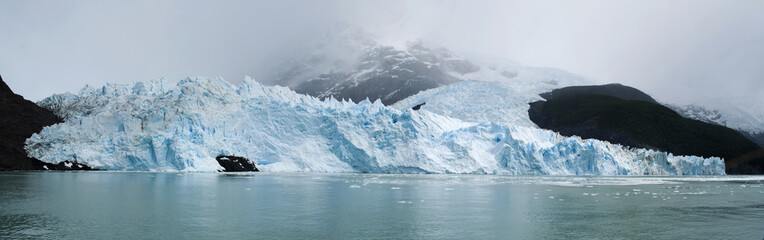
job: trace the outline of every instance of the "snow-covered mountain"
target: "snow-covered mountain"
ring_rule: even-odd
[[[714,124],[725,126],[737,130],[749,139],[757,144],[761,147],[764,147],[764,104],[745,100],[732,101],[728,100],[703,101],[702,106],[697,104],[683,105],[679,105],[665,104],[669,107],[684,117]],[[745,109],[739,106],[747,106]]]
[[[417,40],[405,42],[383,43],[376,40],[378,38],[360,28],[348,27],[317,38],[308,48],[276,64],[262,76],[264,83],[289,87],[297,92],[306,94],[323,99],[331,97],[350,100],[357,103],[367,98],[372,100],[379,99],[387,106],[422,91],[460,81],[465,74],[473,73],[481,70],[478,66],[444,48],[432,48]]]
[[[560,70],[549,68],[528,67],[499,58],[487,58],[483,56],[463,57],[444,48],[430,48],[420,41],[412,41],[394,46],[379,44],[365,37],[363,33],[350,30],[351,36],[346,38],[322,41],[310,54],[292,59],[280,65],[275,76],[269,76],[268,83],[290,87],[296,91],[323,99],[330,97],[358,102],[367,98],[371,100],[380,99],[386,105],[390,105],[423,91],[461,81],[502,82],[511,82],[516,85],[513,89],[527,96],[535,96],[543,90],[547,91],[561,87],[590,82],[580,77]],[[343,49],[342,53],[338,54],[336,49]]]
[[[706,100],[699,103],[687,105],[667,105],[673,110],[685,117],[711,123],[725,126],[752,134],[764,133],[764,103],[760,103],[756,102],[739,99],[726,99],[724,100]]]
[[[115,170],[146,170],[215,171],[221,168],[214,159],[220,155],[236,155],[254,160],[262,171],[371,172],[404,173],[552,174],[559,175],[596,174],[612,175],[629,174],[724,174],[724,163],[722,159],[679,156],[643,149],[630,149],[600,141],[563,137],[553,132],[536,128],[523,119],[509,116],[495,122],[489,114],[492,107],[504,107],[494,114],[512,114],[525,108],[520,102],[532,97],[524,88],[545,89],[544,85],[501,83],[461,83],[465,89],[489,93],[499,87],[514,89],[514,93],[501,91],[486,96],[502,96],[507,106],[497,101],[462,101],[459,108],[451,108],[445,113],[445,100],[461,98],[451,85],[425,92],[412,98],[409,102],[429,101],[421,110],[415,111],[406,107],[394,108],[375,102],[363,101],[359,103],[329,99],[324,100],[296,93],[284,87],[266,87],[250,79],[245,79],[239,87],[220,79],[195,78],[183,80],[174,85],[163,80],[125,85],[110,84],[100,88],[85,88],[78,94],[55,95],[38,103],[64,117],[66,122],[47,127],[27,140],[26,149],[30,155],[46,162],[77,161],[97,168]],[[487,114],[466,114],[460,111],[480,109]],[[522,78],[524,71],[519,71],[513,78]]]
[[[697,120],[704,122],[709,123],[726,126],[725,122],[721,114],[718,110],[710,110],[694,104],[690,105],[683,105],[667,104],[663,104],[670,108],[684,117]]]
[[[357,59],[357,65],[347,71],[332,69],[327,72],[314,76],[293,87],[296,92],[303,93],[323,99],[332,96],[342,99],[349,99],[356,102],[366,99],[381,99],[384,104],[389,105],[424,90],[429,89],[459,81],[458,76],[478,71],[478,67],[466,60],[456,57],[445,49],[428,49],[420,42],[414,42],[404,49],[400,49],[390,46],[379,45],[371,46],[363,50],[363,54]],[[286,73],[304,72],[303,71],[293,70]],[[281,78],[286,79],[291,78],[282,74]],[[307,65],[295,65],[299,67]]]

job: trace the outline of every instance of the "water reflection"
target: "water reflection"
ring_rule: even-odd
[[[302,238],[430,239],[585,238],[603,239],[634,238],[759,238],[764,235],[761,225],[764,214],[764,179],[754,177],[706,178],[528,177],[450,175],[301,174],[133,173],[106,172],[19,172],[0,174],[0,239],[15,238],[254,238],[263,239]]]

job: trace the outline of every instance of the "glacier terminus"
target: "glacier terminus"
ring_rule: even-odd
[[[724,174],[724,160],[713,157],[677,156],[653,150],[633,149],[597,140],[568,137],[532,126],[528,121],[470,121],[449,116],[460,116],[459,112],[440,114],[431,111],[389,106],[367,100],[358,103],[330,98],[321,100],[278,86],[265,86],[247,77],[238,87],[219,78],[187,78],[173,85],[164,79],[130,84],[108,84],[100,88],[85,87],[77,94],[57,94],[37,103],[64,118],[65,122],[47,127],[27,140],[25,148],[30,156],[48,162],[77,161],[99,169],[137,171],[216,171],[222,168],[214,158],[221,155],[241,156],[253,160],[262,171],[285,172],[450,173],[525,175],[654,175]],[[499,83],[466,83],[472,88],[495,89]],[[446,87],[425,92],[430,98]],[[465,102],[465,109],[470,109],[469,102]]]

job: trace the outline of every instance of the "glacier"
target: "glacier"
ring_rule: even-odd
[[[524,107],[518,102],[533,96],[529,94],[506,97],[513,103],[490,115],[492,109],[480,109],[487,115],[453,112],[483,104],[462,101],[462,108],[452,108],[449,114],[435,108],[439,105],[433,103],[418,111],[399,105],[394,107],[367,100],[358,103],[330,98],[322,100],[295,92],[285,87],[266,86],[248,77],[238,87],[219,78],[186,78],[174,84],[163,79],[131,84],[108,84],[99,88],[84,87],[78,94],[57,94],[37,103],[64,118],[65,122],[47,127],[27,140],[25,148],[30,156],[51,163],[73,160],[99,169],[135,171],[217,171],[223,168],[214,160],[217,155],[232,155],[245,157],[256,162],[261,171],[292,172],[450,173],[528,175],[667,175],[724,174],[724,161],[719,158],[704,158],[692,156],[676,156],[658,151],[629,148],[601,141],[562,136],[551,131],[540,129],[520,117],[493,118],[500,115],[519,113]],[[413,96],[407,103],[434,97],[437,92],[460,87],[449,85]],[[490,91],[500,85],[489,83],[462,82],[472,90]],[[502,106],[497,101],[491,106]]]
[[[391,105],[401,110],[411,108],[422,103],[421,109],[469,122],[495,122],[499,124],[510,126],[522,126],[538,128],[536,124],[531,121],[528,115],[529,103],[542,100],[539,94],[567,86],[592,84],[592,81],[558,69],[525,66],[502,59],[470,59],[479,67],[478,71],[462,75],[453,74],[463,81],[426,90]]]

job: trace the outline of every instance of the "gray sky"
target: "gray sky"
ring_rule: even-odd
[[[526,65],[555,67],[585,76],[600,82],[619,82],[640,88],[660,99],[685,103],[702,98],[739,96],[751,97],[763,102],[764,84],[764,1],[718,1],[714,0],[626,1],[589,0],[583,1],[237,1],[108,1],[101,0],[66,1],[0,0],[0,73],[12,88],[29,99],[38,100],[55,93],[75,92],[87,84],[98,86],[108,82],[134,82],[164,77],[175,81],[187,76],[221,76],[236,83],[246,75],[259,76],[270,65],[338,25],[357,25],[390,41],[421,39],[427,44],[443,46],[453,50],[506,57]]]

